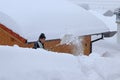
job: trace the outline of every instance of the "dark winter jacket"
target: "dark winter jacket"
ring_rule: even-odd
[[[36,41],[35,43],[34,41],[34,47],[33,48],[35,49],[40,48],[44,48],[44,43],[43,45],[40,41]]]

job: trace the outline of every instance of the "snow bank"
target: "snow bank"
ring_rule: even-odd
[[[37,49],[37,50],[25,48],[20,48],[16,46],[12,47],[6,46],[0,46],[0,52],[1,50],[0,57],[0,80],[119,80],[120,78],[120,67],[119,69],[120,63],[120,59],[118,58],[109,58],[97,56],[75,56],[69,54],[59,53],[52,52],[41,49]]]
[[[118,57],[119,59],[120,56],[120,52],[119,54],[120,49],[120,45],[118,44],[116,39],[116,35],[112,36],[114,37],[108,38],[104,38],[104,39],[99,41],[92,44],[93,46],[93,52],[98,53],[100,53],[98,55],[106,57]]]

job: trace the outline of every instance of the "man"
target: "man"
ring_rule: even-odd
[[[45,38],[46,40],[46,38],[44,33],[41,33],[39,37],[38,42],[37,40],[34,44],[34,48],[33,46],[34,49],[40,48],[44,48]]]

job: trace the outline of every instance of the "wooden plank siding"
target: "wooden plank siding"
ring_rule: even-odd
[[[76,53],[74,51],[75,47],[74,45],[69,45],[63,44],[65,45],[60,45],[60,41],[62,41],[60,39],[57,39],[53,40],[47,40],[45,43],[45,49],[52,51],[59,52],[67,53],[74,54]],[[91,37],[89,34],[88,36],[84,36],[83,39],[82,46],[83,48],[82,47],[83,51],[83,54],[88,55],[91,53]],[[81,49],[80,48],[80,50],[81,50]]]
[[[86,35],[88,36],[84,36],[83,42],[82,47],[83,45],[83,52],[85,55],[89,55],[91,52],[91,46],[92,48],[91,41],[91,35]]]
[[[73,46],[72,45],[68,45],[64,44],[65,45],[60,45],[60,41],[62,40],[58,39],[55,39],[53,40],[46,40],[45,45],[45,49],[56,52],[68,53],[72,54],[73,53],[72,48],[73,50]]]
[[[34,42],[27,43],[27,40],[22,37],[8,28],[1,24],[0,25],[0,45],[7,45],[11,46],[16,45],[20,46],[20,47],[33,48],[34,44]],[[59,39],[55,39],[51,40],[47,40],[45,41],[45,45],[44,45],[46,50],[57,52],[64,53],[74,54],[74,52],[75,46],[73,45],[68,45],[64,44],[60,45],[60,41],[62,40]],[[91,50],[90,51],[91,44],[90,46],[91,40],[91,36],[84,36],[82,45],[83,47],[83,52],[85,55],[89,55]]]
[[[22,37],[8,28],[5,26],[1,24],[0,25],[0,45],[7,45],[12,46],[16,44],[17,45],[21,47],[27,47],[30,45],[26,44],[27,40]]]
[[[0,28],[4,31],[8,33],[12,36],[17,39],[20,39],[18,40],[24,43],[26,43],[27,40],[22,37],[16,33],[14,32],[10,29],[1,24],[0,23]]]

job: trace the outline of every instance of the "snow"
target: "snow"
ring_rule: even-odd
[[[116,8],[120,7],[120,3],[119,5],[120,1],[120,0],[68,0],[74,3],[79,5],[84,4],[88,4],[91,9],[94,10],[99,10],[97,9],[102,10],[106,10],[104,11],[108,10],[112,10]]]
[[[8,46],[0,46],[0,52],[1,50],[0,57],[0,80],[74,80],[72,79],[77,80],[119,80],[120,78],[120,67],[119,69],[120,63],[120,56],[119,51],[120,49],[116,43],[112,44],[112,42],[110,41],[115,38],[110,38],[111,40],[108,39],[103,40],[99,41],[96,43],[94,43],[94,48],[95,50],[88,56],[83,55],[79,56],[75,56],[70,54],[60,53],[48,51],[43,49],[39,49],[25,48],[21,48],[17,46],[16,45],[12,47]],[[104,53],[102,52],[106,52],[105,55],[101,55],[100,53]],[[101,47],[102,49],[99,48]]]
[[[74,56],[74,55],[63,53],[53,52],[42,49],[22,48],[21,48],[16,45],[12,47],[8,46],[0,46],[0,80],[120,80],[120,67],[119,69],[120,63],[120,46],[116,41],[116,35],[114,36],[109,38],[105,38],[102,40],[92,43],[92,52],[89,56],[81,55]],[[17,9],[15,8],[21,8],[21,6],[17,4],[12,5],[10,6],[9,3],[6,3],[7,0],[2,0],[4,1],[0,1],[2,6],[9,5],[9,6],[6,6],[12,8],[8,10],[5,6],[3,10],[2,8],[4,7],[0,7],[1,12],[2,10],[4,11],[0,13],[0,19],[1,17],[0,22],[5,24],[9,26],[14,30],[18,30],[17,32],[19,32],[19,30],[18,29],[23,27],[17,27],[20,26],[18,22],[22,22],[21,20],[23,17],[24,13],[21,13],[21,10],[16,10]],[[114,22],[114,16],[107,19],[108,17],[103,16],[94,11],[90,11],[90,12],[104,22],[106,23],[101,25],[106,25],[110,28],[111,32],[112,30],[116,30],[116,26]],[[68,43],[75,40],[76,37],[70,35],[62,39],[63,40],[60,44],[69,42]],[[29,9],[29,5],[26,7],[24,7],[26,5],[20,1],[12,0],[11,1],[11,2],[10,3],[15,2],[21,4],[23,4],[23,7]],[[66,31],[69,31],[69,28],[72,30],[73,28],[67,26]],[[6,13],[13,9],[14,10],[16,11],[10,12],[12,13],[8,14]],[[49,37],[53,37],[53,33],[49,33]],[[32,29],[30,28],[32,27],[26,27],[22,29],[24,29],[29,28],[28,31]],[[85,10],[81,9],[80,10],[82,14],[83,14]],[[21,16],[16,16],[18,15],[14,13],[16,12],[19,14],[21,14]],[[66,33],[63,29],[62,33],[66,35]],[[103,26],[101,31],[106,30]],[[52,3],[51,1],[47,2],[42,1],[47,4],[50,2]],[[46,27],[50,30],[54,30],[52,28]],[[89,17],[88,19],[93,19],[93,17]],[[25,20],[23,20],[23,24],[24,23],[26,23]],[[34,5],[31,0],[31,5]],[[60,29],[57,27],[55,27],[55,29]],[[85,13],[85,15],[89,14],[90,13]],[[21,19],[17,20],[17,18],[18,17]],[[24,19],[27,18],[27,16],[26,15]],[[41,30],[41,27],[37,28]],[[27,0],[25,2],[27,5]],[[57,37],[61,35],[62,34],[58,35],[57,36]],[[27,15],[27,10],[26,12],[25,10],[26,14]],[[60,4],[56,4],[56,6],[58,5]],[[33,11],[35,10],[31,8]],[[14,14],[15,16],[11,16]],[[32,15],[32,12],[31,14],[28,15]],[[32,26],[31,23],[29,24]],[[97,28],[94,29],[98,29],[98,26]],[[36,2],[36,3],[40,4],[37,2]],[[64,4],[63,7],[65,7]],[[74,33],[74,32],[75,31],[71,32]],[[5,3],[7,4],[3,4],[4,3]],[[18,7],[14,7],[15,6],[16,6]],[[59,14],[59,9],[58,12]],[[34,14],[33,17],[35,16]],[[100,17],[97,16],[99,15]],[[82,22],[85,23],[87,22]]]
[[[104,11],[99,11],[89,10],[89,12],[90,12],[98,18],[103,21],[110,30],[111,31],[117,31],[117,24],[115,23],[116,19],[116,16],[114,15],[110,17],[102,15],[104,14]]]
[[[4,24],[6,26],[10,26],[7,28],[9,28],[17,33],[20,33],[18,34],[22,35],[20,30],[20,26],[19,28],[18,24],[16,24],[16,23],[11,17],[6,14],[2,12],[0,12],[0,24]]]
[[[1,15],[2,16],[4,16],[1,21],[1,24],[2,23],[11,29],[11,27],[13,27],[12,30],[20,34],[29,41],[33,41],[37,40],[40,33],[45,33],[47,38],[48,39],[55,39],[60,38],[66,34],[70,34],[77,36],[85,35],[98,33],[105,32],[109,31],[109,30],[104,23],[104,22],[99,19],[93,15],[89,12],[74,4],[69,1],[63,0],[18,0],[20,1],[14,0],[9,0],[11,1],[6,0],[2,1],[2,0],[0,2],[1,3],[0,8],[0,12],[1,12],[7,15]],[[9,21],[6,21],[6,16],[7,16],[7,19],[11,18],[10,19]],[[12,23],[14,22],[13,26],[9,24],[13,24]],[[15,29],[19,29],[20,30],[15,30]]]

